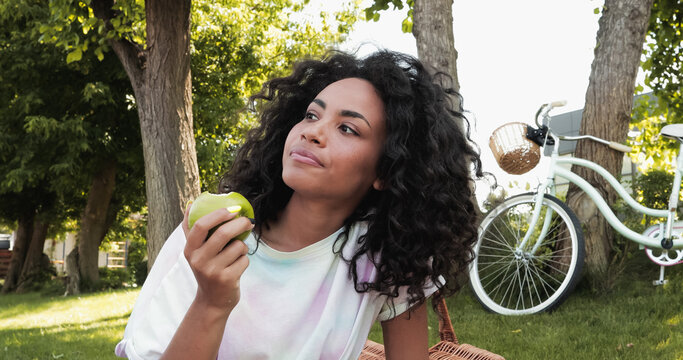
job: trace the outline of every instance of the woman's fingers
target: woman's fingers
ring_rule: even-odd
[[[214,260],[219,268],[228,268],[226,267],[237,265],[234,270],[241,274],[246,269],[246,265],[242,270],[242,264],[237,264],[242,258],[247,259],[248,248],[246,244],[242,241],[231,241],[219,253]],[[247,262],[248,265],[248,259]]]
[[[191,252],[201,247],[212,229],[234,218],[238,214],[231,213],[225,209],[218,209],[200,218],[193,224],[192,228],[187,230],[186,235],[187,240],[186,251]],[[187,213],[184,221],[184,225],[187,221]]]
[[[234,308],[240,297],[239,285],[240,279],[249,264],[248,255],[248,246],[242,241],[230,239],[237,235],[244,229],[250,229],[254,226],[245,217],[231,220],[220,226],[200,248],[190,252],[186,250],[187,258],[198,284],[196,299],[204,304],[203,306],[226,310]]]
[[[202,246],[202,250],[205,250],[209,254],[213,254],[214,256],[222,251],[231,241],[233,239],[244,232],[249,231],[254,227],[249,220],[243,216],[238,218],[234,218],[222,224],[211,233],[206,241]]]

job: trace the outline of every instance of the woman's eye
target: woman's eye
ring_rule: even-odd
[[[317,114],[316,116],[315,114],[311,112],[307,112],[305,115],[305,119],[318,120]]]
[[[342,125],[341,124],[340,129],[342,132],[354,135],[358,135],[358,133],[350,127],[346,125]]]

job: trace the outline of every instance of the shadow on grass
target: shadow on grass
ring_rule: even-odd
[[[17,329],[6,329],[0,330],[0,358],[9,359],[89,359],[118,359],[114,354],[114,347],[121,337],[128,318],[127,315],[99,319],[83,323],[76,323],[62,324],[45,327],[36,327]]]

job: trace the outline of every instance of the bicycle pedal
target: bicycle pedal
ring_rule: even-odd
[[[654,286],[664,285],[668,283],[668,280],[664,279],[666,280],[656,280],[652,281],[652,282]]]

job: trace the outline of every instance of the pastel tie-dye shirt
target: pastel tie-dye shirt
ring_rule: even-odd
[[[407,310],[405,293],[394,301],[394,312],[387,304],[387,298],[371,292],[359,294],[355,290],[353,282],[349,277],[349,266],[332,250],[341,229],[323,240],[295,252],[279,252],[262,243],[256,249],[256,241],[252,234],[245,240],[250,249],[249,264],[240,281],[241,299],[228,319],[217,359],[297,359],[358,359],[373,322],[387,320]],[[169,343],[195,296],[197,283],[183,253],[185,239],[182,229],[178,227],[164,245],[140,293],[124,333],[124,339],[116,346],[116,355],[133,359],[154,359],[160,357]],[[367,229],[362,223],[352,227],[347,244],[342,252],[349,259],[357,247],[357,240]],[[362,281],[372,280],[376,269],[366,257],[358,261],[358,274]],[[425,290],[427,297],[437,290],[434,285]]]

